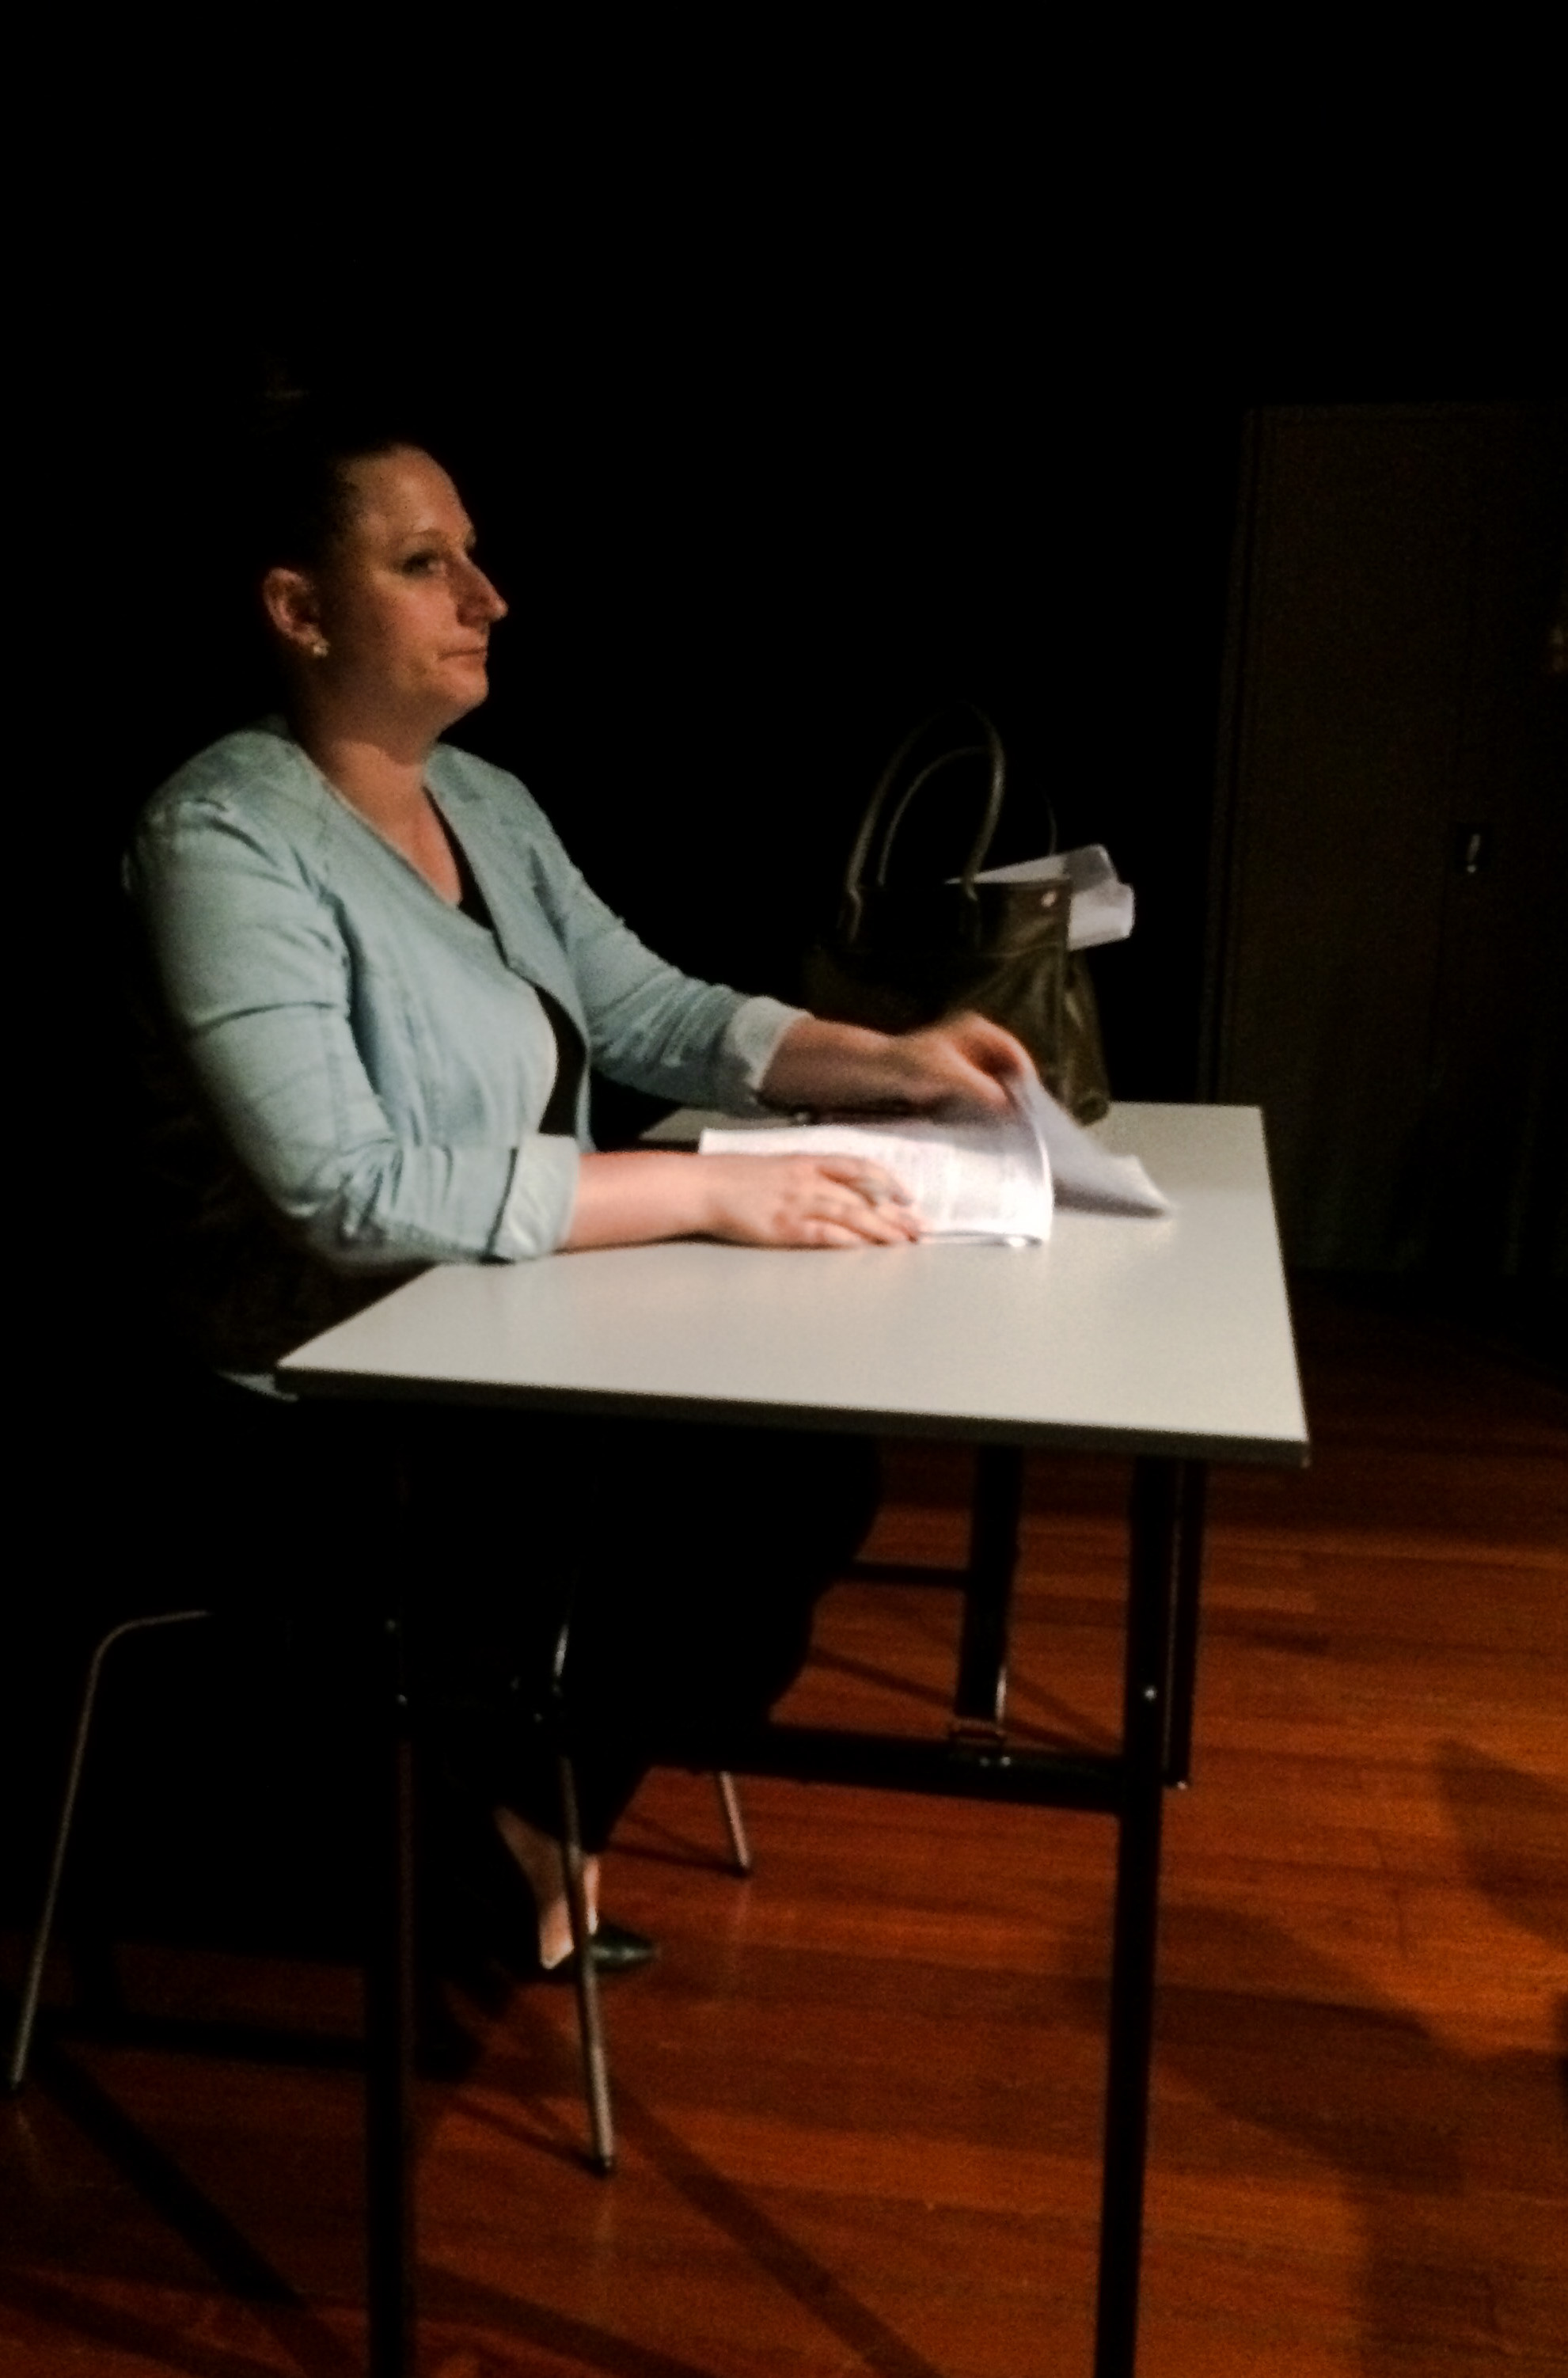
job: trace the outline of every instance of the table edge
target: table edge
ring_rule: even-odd
[[[1311,1437],[1214,1436],[1194,1432],[1150,1430],[1092,1423],[1031,1423],[982,1415],[963,1416],[825,1407],[582,1389],[538,1389],[470,1379],[433,1380],[319,1367],[291,1366],[284,1375],[290,1389],[311,1400],[478,1406],[620,1418],[636,1418],[939,1441],[1015,1446],[1024,1449],[1076,1451],[1306,1468],[1311,1460]]]

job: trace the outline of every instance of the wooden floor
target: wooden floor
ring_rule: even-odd
[[[1568,1412],[1545,1378],[1454,1332],[1320,1297],[1303,1314],[1313,1471],[1216,1477],[1194,1788],[1170,1807],[1141,2369],[1151,2378],[1541,2378],[1568,2370]],[[608,2007],[624,2164],[608,2184],[582,2169],[570,1999],[536,1988],[474,2019],[486,2050],[468,2084],[422,2088],[419,2172],[427,2378],[1073,2378],[1089,2368],[1111,1834],[1106,1820],[749,1784],[756,1880],[726,1876],[710,1787],[663,1774],[646,1787],[609,1862],[610,1908],[664,1943],[657,1969],[616,1988]],[[361,2367],[358,2085],[353,2072],[72,2043],[0,2117],[0,2366],[9,2378],[257,2378],[273,2372],[334,2378]],[[1041,1462],[1032,1472],[1012,1705],[1022,1733],[1108,1742],[1118,1697],[1121,1474],[1112,1466]],[[832,1596],[797,1712],[940,1727],[955,1631],[953,1598],[932,1589],[848,1585]],[[140,1948],[123,1959],[138,2001],[173,2013],[352,2029],[353,1976],[324,1965]],[[885,1561],[956,1557],[962,1543],[963,1461],[902,1455],[872,1552]]]

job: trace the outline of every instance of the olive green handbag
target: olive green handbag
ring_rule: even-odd
[[[892,1032],[910,1029],[960,1011],[976,1010],[1007,1027],[1030,1050],[1047,1090],[1081,1123],[1094,1122],[1108,1111],[1109,1097],[1096,1011],[1087,969],[1068,945],[1072,887],[1065,878],[1024,884],[980,883],[1006,793],[1006,759],[997,730],[986,714],[964,704],[965,723],[955,734],[946,712],[924,722],[896,751],[871,795],[849,857],[835,928],[808,953],[804,967],[806,1002],[817,1015]],[[897,832],[916,795],[960,761],[987,762],[987,796],[979,826],[956,880],[889,883],[889,863]],[[880,830],[874,874],[867,874]]]

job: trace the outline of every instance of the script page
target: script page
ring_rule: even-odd
[[[1052,1208],[1051,1180],[1037,1131],[1027,1115],[1018,1112],[1003,1123],[945,1123],[918,1122],[805,1124],[738,1131],[705,1130],[700,1136],[700,1152],[755,1155],[830,1155],[868,1159],[882,1166],[904,1188],[931,1237],[1043,1241],[1050,1236]]]
[[[1054,1184],[1056,1197],[1062,1205],[1130,1215],[1158,1216],[1171,1211],[1170,1202],[1135,1157],[1113,1155],[1047,1094],[1036,1079],[1019,1082],[1014,1091],[1022,1111],[1043,1147],[1045,1166]]]

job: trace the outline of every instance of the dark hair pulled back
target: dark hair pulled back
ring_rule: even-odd
[[[292,390],[269,397],[251,447],[245,507],[245,572],[253,587],[272,567],[318,568],[352,519],[352,466],[406,448],[429,449],[418,427],[382,404],[341,397],[322,398]]]

